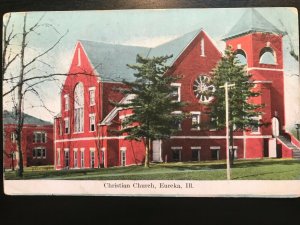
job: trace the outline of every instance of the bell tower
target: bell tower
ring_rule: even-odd
[[[226,46],[231,46],[240,61],[245,64],[247,71],[253,75],[252,78],[256,84],[255,88],[263,94],[256,99],[254,99],[254,103],[261,103],[265,104],[263,118],[262,119],[267,122],[272,122],[272,118],[277,118],[279,122],[279,131],[273,134],[273,136],[284,131],[285,129],[284,82],[283,59],[283,53],[282,38],[286,33],[277,28],[266,19],[259,12],[254,9],[246,9],[246,11],[237,23],[232,28],[223,39],[226,43]],[[271,131],[270,128],[268,133]]]

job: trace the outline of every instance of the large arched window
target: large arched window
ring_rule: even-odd
[[[262,64],[274,64],[272,65],[276,64],[276,55],[273,49],[269,47],[265,47],[261,50],[260,55],[260,61],[258,61]]]
[[[247,60],[246,55],[244,51],[240,49],[238,49],[235,53],[235,54],[238,64],[242,65],[246,65],[247,64]]]
[[[82,83],[78,83],[75,88],[74,91],[74,132],[83,132],[84,120],[84,88]]]

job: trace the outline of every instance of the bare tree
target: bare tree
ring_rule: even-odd
[[[60,35],[56,42],[45,50],[30,58],[27,54],[29,39],[29,35],[34,34],[41,35],[37,32],[42,28],[52,28],[55,32],[59,33],[52,24],[42,23],[45,14],[40,17],[33,25],[28,25],[27,18],[27,13],[24,13],[23,20],[22,29],[20,33],[15,32],[13,24],[10,27],[11,19],[11,14],[9,14],[3,28],[4,39],[2,57],[2,69],[3,81],[11,87],[2,94],[3,97],[11,94],[13,105],[14,103],[14,115],[17,124],[15,132],[16,134],[17,150],[19,159],[18,160],[18,176],[23,177],[23,164],[22,141],[22,134],[24,119],[24,98],[26,94],[30,92],[38,96],[44,106],[43,100],[39,95],[39,91],[36,89],[40,84],[54,79],[53,77],[60,74],[45,74],[38,76],[34,75],[33,71],[38,69],[39,65],[36,64],[40,63],[50,66],[47,62],[43,61],[42,57],[46,55],[58,45],[68,32],[65,32],[63,35],[59,34]],[[20,36],[20,44],[17,45],[19,50],[18,53],[14,53],[11,49],[12,41],[16,39],[17,36]],[[18,63],[18,71],[9,72],[9,66],[14,63]],[[66,75],[65,73],[60,75]]]
[[[43,83],[52,81],[61,82],[58,78],[60,76],[69,76],[83,74],[89,76],[94,76],[96,70],[101,63],[95,66],[92,71],[88,71],[84,68],[81,68],[77,73],[62,73],[58,72],[52,73],[53,66],[43,58],[47,56],[54,49],[58,46],[63,38],[67,35],[68,31],[61,35],[56,28],[51,24],[43,22],[45,14],[40,17],[34,24],[30,24],[27,20],[27,13],[24,13],[22,20],[22,26],[21,31],[17,32],[12,21],[12,15],[8,14],[7,18],[4,22],[3,32],[4,38],[2,57],[2,80],[5,84],[6,90],[3,90],[2,97],[9,98],[13,104],[14,118],[16,122],[16,131],[15,129],[18,157],[18,175],[23,177],[22,133],[24,121],[24,108],[25,96],[30,93],[37,97],[41,105],[34,107],[42,107],[52,114],[55,114],[46,105],[39,89]],[[31,39],[31,35],[41,35],[41,29],[50,29],[59,35],[56,41],[47,48],[33,56],[28,53],[31,48],[29,45]],[[43,72],[42,67],[48,68]],[[62,84],[59,84],[61,89]]]
[[[13,24],[12,27],[10,31],[8,31],[8,27],[10,24],[11,16],[10,12],[6,21],[3,26],[3,46],[2,69],[2,73],[3,77],[4,75],[11,64],[15,61],[18,56],[18,54],[14,54],[14,57],[12,51],[9,47],[14,39],[15,39],[17,35],[18,34],[14,33],[14,28]]]

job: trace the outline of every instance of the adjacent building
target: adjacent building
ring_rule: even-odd
[[[26,114],[24,114],[24,124],[22,132],[22,141],[23,163],[25,167],[33,166],[48,165],[54,165],[53,140],[53,124],[51,123]],[[3,114],[3,155],[4,169],[14,169],[18,167],[19,154],[17,150],[16,137],[16,132],[17,122],[14,117],[13,113],[8,111],[4,111]]]
[[[63,86],[61,97],[61,112],[55,119],[54,129],[55,137],[55,169],[70,168],[86,168],[136,165],[144,163],[144,146],[142,142],[125,140],[125,135],[116,135],[113,131],[121,128],[121,121],[133,112],[129,109],[124,109],[113,106],[110,102],[130,101],[133,96],[123,96],[114,89],[124,86],[121,80],[134,81],[133,71],[125,64],[134,64],[137,54],[147,57],[167,55],[174,55],[168,63],[170,68],[165,76],[181,76],[180,80],[173,84],[178,89],[174,95],[178,101],[190,103],[181,110],[173,113],[191,113],[191,118],[184,120],[180,125],[180,131],[172,136],[169,140],[154,140],[151,159],[156,162],[171,161],[194,161],[226,159],[226,138],[224,130],[218,130],[211,126],[208,104],[212,99],[203,94],[207,88],[211,88],[208,83],[213,69],[221,58],[222,54],[213,41],[204,30],[200,29],[183,35],[173,40],[153,48],[119,45],[81,40],[77,42],[68,76]],[[274,26],[254,9],[248,10],[232,29],[223,39],[226,45],[232,47],[241,63],[245,64],[247,72],[253,74],[254,90],[261,92],[261,96],[248,100],[265,105],[262,116],[254,119],[269,122],[269,126],[253,128],[243,132],[235,132],[234,139],[235,158],[244,159],[270,157],[283,157],[292,158],[299,150],[300,144],[285,128],[284,78],[283,61],[283,48],[282,37],[286,34]]]

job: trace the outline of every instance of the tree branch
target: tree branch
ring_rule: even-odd
[[[38,59],[43,56],[47,54],[48,53],[58,45],[62,38],[64,38],[68,32],[68,31],[58,39],[54,44],[55,45],[53,45],[45,51],[32,59],[31,61],[24,65],[25,68],[30,65]]]

